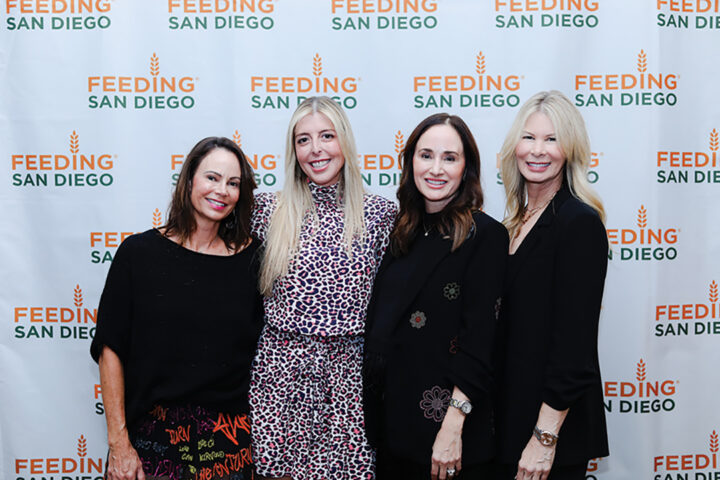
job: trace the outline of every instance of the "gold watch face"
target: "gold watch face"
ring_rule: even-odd
[[[544,432],[540,434],[540,440],[542,444],[546,446],[550,446],[554,444],[554,439],[553,437],[550,433]]]

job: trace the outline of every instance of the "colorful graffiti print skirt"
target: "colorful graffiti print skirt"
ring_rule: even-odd
[[[253,479],[250,443],[250,421],[246,414],[230,414],[220,413],[197,406],[165,407],[158,405],[144,418],[138,423],[139,427],[131,434],[131,441],[141,460],[145,474],[151,478],[167,480],[248,480]]]

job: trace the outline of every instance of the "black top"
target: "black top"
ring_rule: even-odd
[[[609,454],[597,347],[598,323],[607,265],[608,243],[605,228],[594,209],[574,198],[565,186],[556,195],[510,259],[502,310],[500,335],[498,421],[499,459],[506,463],[516,463],[530,438],[543,402],[558,410],[570,409],[560,431],[554,465],[578,464]]]
[[[128,238],[120,245],[110,268],[98,310],[96,334],[91,345],[91,355],[97,361],[104,344],[117,353],[124,367],[126,419],[131,430],[135,422],[157,403],[165,405],[194,404],[229,413],[248,412],[249,369],[262,325],[262,301],[257,289],[257,240],[240,253],[230,256],[207,255],[188,250],[163,236],[155,229]]]
[[[407,255],[398,257],[386,253],[378,274],[368,315],[366,354],[364,369],[364,403],[367,434],[371,444],[390,453],[419,463],[430,464],[433,444],[448,406],[453,387],[457,386],[470,398],[473,408],[463,427],[463,466],[488,460],[493,455],[491,394],[492,386],[491,356],[508,250],[508,234],[503,226],[482,212],[473,214],[475,226],[470,235],[456,251],[450,252],[452,239],[441,237],[434,228],[426,237],[422,231],[414,241]]]

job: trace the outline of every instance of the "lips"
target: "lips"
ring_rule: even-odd
[[[326,159],[324,160],[318,160],[309,162],[310,167],[316,172],[324,170],[329,164],[331,160],[330,159]]]
[[[227,207],[227,204],[219,201],[207,198],[206,201],[210,204],[211,208],[218,210],[221,210]]]
[[[551,163],[549,162],[542,163],[538,162],[526,162],[528,166],[532,169],[543,169],[549,167]]]
[[[437,189],[443,188],[447,183],[447,181],[446,180],[436,179],[426,178],[425,181],[426,183],[430,188]]]

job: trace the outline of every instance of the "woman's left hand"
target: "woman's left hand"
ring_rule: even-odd
[[[437,435],[432,449],[431,466],[431,479],[448,480],[458,475],[462,468],[461,460],[462,454],[462,428],[464,421],[464,415],[458,409],[450,407],[446,414],[441,427]]]
[[[533,435],[523,451],[518,466],[518,471],[515,478],[518,480],[546,480],[552,467],[556,451],[555,445],[549,447],[542,445]]]

